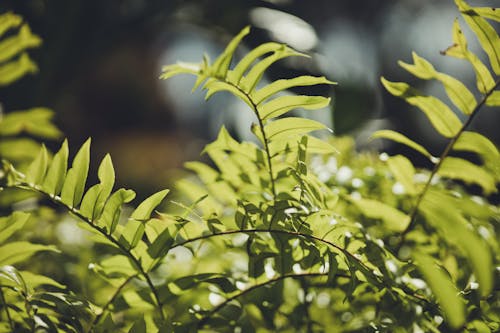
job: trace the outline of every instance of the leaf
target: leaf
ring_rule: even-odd
[[[384,223],[385,227],[394,232],[400,232],[406,229],[410,221],[409,216],[397,209],[379,201],[370,199],[349,199],[350,202],[358,208],[363,215],[369,218],[376,219],[380,219]]]
[[[426,96],[414,89],[404,82],[391,82],[382,77],[381,80],[383,85],[389,92],[395,96],[405,99],[406,102],[417,107],[426,114],[427,117],[437,131],[442,135],[448,138],[455,136],[461,128],[462,124],[456,115],[449,108],[449,107],[437,98],[432,96]]]
[[[274,99],[257,107],[258,111],[260,117],[264,120],[268,119],[275,118],[288,112],[294,109],[302,108],[309,110],[319,109],[328,106],[330,102],[330,98],[319,96],[312,96],[301,95],[297,96],[281,96]]]
[[[141,317],[139,320],[134,321],[134,323],[130,329],[129,329],[128,333],[147,333],[146,326],[146,322],[145,324],[144,318]]]
[[[500,106],[500,91],[497,90],[497,91],[492,92],[490,96],[489,95],[486,101],[486,105],[491,106]]]
[[[500,154],[496,147],[494,143],[492,142],[486,137],[476,132],[464,131],[453,146],[454,150],[464,151],[468,151],[473,152],[479,155],[481,159],[484,163],[485,167],[490,170],[492,170],[498,180],[500,177]]]
[[[254,107],[252,101],[250,101],[247,95],[241,91],[236,87],[228,83],[220,81],[214,79],[210,79],[205,83],[204,87],[207,91],[205,98],[208,99],[214,94],[221,91],[227,91],[239,98],[244,102],[250,107],[252,108]]]
[[[441,53],[450,56],[465,59],[471,64],[476,75],[476,84],[478,89],[481,93],[485,94],[494,87],[495,83],[488,69],[474,53],[470,52],[467,48],[467,42],[465,37],[460,27],[459,23],[457,19],[455,19],[453,27],[453,40],[454,44],[450,47]]]
[[[32,33],[30,28],[27,24],[23,24],[20,28],[17,33],[11,36],[4,39],[0,40],[0,63],[6,62],[6,61],[20,53],[27,48],[31,48],[39,46],[42,42],[40,38]]]
[[[120,244],[124,246],[129,249],[132,249],[136,247],[144,234],[145,230],[145,224],[143,221],[139,221],[134,219],[129,219],[123,230],[121,235],[119,239]]]
[[[270,122],[264,127],[268,141],[284,139],[301,135],[317,130],[326,129],[327,127],[323,124],[317,121],[312,120],[303,118],[295,117],[289,117],[280,119]]]
[[[434,68],[432,64],[423,58],[418,56],[414,51],[413,54],[414,65],[407,64],[401,61],[399,62],[400,66],[419,78],[427,80],[432,79],[436,79],[442,83],[449,98],[460,111],[467,115],[471,114],[477,103],[474,96],[463,83],[455,78],[443,73],[437,72]]]
[[[60,192],[66,175],[68,159],[68,143],[65,139],[60,149],[55,155],[50,165],[45,178],[42,185],[42,190],[52,196],[57,196]]]
[[[28,286],[25,281],[22,274],[14,267],[9,265],[4,265],[6,266],[0,266],[0,279],[7,280],[8,282],[3,281],[0,285],[4,285],[13,283],[13,286],[17,287],[21,287],[21,288],[27,295],[28,291]]]
[[[170,232],[167,228],[160,233],[155,239],[151,245],[149,246],[147,251],[151,258],[155,259],[160,258],[166,255],[170,249],[174,241],[174,237],[170,233]]]
[[[48,157],[47,150],[43,144],[37,156],[30,165],[26,173],[26,183],[33,185],[41,184],[45,176],[47,170],[48,164]]]
[[[105,226],[109,233],[110,234],[114,232],[119,221],[120,214],[122,205],[131,201],[135,198],[135,192],[131,190],[127,190],[122,188],[112,194],[107,201],[104,208],[101,216],[98,221],[98,224]]]
[[[37,65],[30,59],[27,53],[22,53],[21,56],[14,60],[8,62],[4,64],[0,64],[0,87],[8,85],[22,77],[27,74],[36,73],[38,69]]]
[[[469,229],[469,224],[466,219],[462,216],[461,211],[462,202],[435,190],[429,190],[423,200],[419,209],[429,223],[440,230],[442,234],[449,241],[456,245],[467,257],[472,267],[476,279],[479,284],[480,293],[484,297],[490,293],[493,287],[493,261],[491,253],[488,246],[483,239],[479,238],[474,232]]]
[[[437,267],[432,258],[422,253],[414,252],[413,256],[417,263],[417,267],[424,277],[425,280],[436,297],[442,309],[446,319],[451,328],[457,329],[465,323],[465,308],[463,300],[458,295],[458,291],[445,273],[441,269]]]
[[[242,78],[239,85],[245,92],[250,93],[253,91],[259,82],[267,68],[277,61],[284,58],[292,56],[307,56],[290,48],[283,44],[282,47],[278,49],[271,55],[265,58],[252,67],[247,74],[247,75]]]
[[[417,193],[414,183],[413,178],[415,174],[415,169],[413,165],[410,160],[400,154],[395,156],[391,157],[387,160],[387,163],[396,180],[403,185],[407,193],[413,195]]]
[[[17,241],[8,243],[0,247],[0,266],[11,265],[24,260],[30,257],[34,254],[41,251],[48,251],[59,252],[55,246],[51,246],[39,244],[35,244],[25,241]]]
[[[218,273],[203,273],[182,277],[172,282],[175,286],[182,290],[185,290],[197,287],[201,283],[207,283],[215,285],[221,290],[227,293],[232,292],[237,290],[233,283],[226,277]]]
[[[474,11],[482,17],[493,20],[499,22],[500,22],[500,8],[488,7],[473,7]]]
[[[493,27],[484,19],[471,7],[463,0],[454,0],[463,17],[466,22],[473,31],[478,39],[483,49],[489,57],[490,63],[495,73],[498,75],[500,74],[500,37]]]
[[[13,28],[16,28],[20,26],[22,22],[22,17],[18,15],[11,12],[7,12],[0,15],[0,36],[4,34],[7,31]]]
[[[76,207],[80,202],[83,196],[89,168],[90,156],[90,139],[88,139],[82,146],[75,157],[72,164],[72,168],[69,169],[61,192],[61,201],[72,207]]]
[[[224,51],[216,60],[212,66],[214,72],[213,74],[217,77],[223,79],[226,77],[227,73],[229,67],[235,51],[238,46],[243,38],[250,33],[250,28],[251,27],[247,26],[241,30],[238,35],[233,38]]]
[[[0,243],[4,242],[8,239],[17,231],[21,229],[26,223],[30,217],[29,213],[16,211],[6,217],[0,217]]]
[[[482,187],[486,194],[494,193],[497,191],[494,177],[481,167],[463,159],[454,157],[446,157],[443,161],[438,173],[441,176],[453,179],[457,179],[469,184],[476,184]]]
[[[54,115],[53,111],[49,109],[40,107],[37,107],[26,110],[10,112],[3,117],[0,123],[0,135],[11,136],[25,132],[35,136],[52,139],[56,139],[62,136],[61,131],[51,122]]]
[[[135,209],[130,218],[135,220],[144,221],[150,218],[152,212],[154,208],[160,204],[160,203],[165,197],[168,194],[169,190],[162,190],[152,195],[145,200]]]
[[[410,139],[404,135],[398,132],[390,130],[379,130],[372,134],[371,139],[379,138],[383,138],[391,140],[405,145],[415,150],[425,156],[432,161],[435,159],[427,150],[426,148]]]
[[[332,85],[337,83],[330,81],[324,77],[306,76],[301,76],[290,79],[282,79],[275,81],[256,91],[251,93],[252,98],[257,105],[272,96],[279,92],[286,90],[293,87],[302,86],[308,86],[321,84],[325,84]]]

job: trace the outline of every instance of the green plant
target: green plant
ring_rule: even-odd
[[[244,101],[257,117],[252,129],[257,142],[237,142],[224,128],[204,151],[213,162],[212,166],[197,161],[185,164],[194,174],[175,183],[182,196],[171,203],[164,213],[155,211],[167,195],[166,190],[155,193],[130,212],[124,209],[135,197],[133,190],[119,189],[113,192],[115,176],[110,156],[104,156],[98,171],[99,183],[87,188],[91,140],[84,143],[68,168],[69,147],[66,140],[52,159],[45,146],[27,167],[4,160],[3,190],[16,189],[38,194],[65,209],[102,249],[96,253],[89,268],[102,280],[88,296],[77,296],[52,279],[14,268],[39,250],[56,251],[56,247],[14,240],[13,233],[23,227],[30,215],[17,211],[0,220],[0,267],[2,331],[145,332],[215,332],[434,331],[492,332],[499,329],[498,260],[498,207],[488,202],[488,195],[498,191],[500,156],[494,143],[467,127],[484,105],[499,106],[500,43],[498,34],[484,18],[499,20],[499,11],[491,8],[471,8],[463,0],[456,0],[457,6],[488,56],[494,75],[468,48],[457,21],[454,25],[454,45],[443,53],[468,60],[477,75],[478,99],[462,82],[435,70],[429,62],[414,54],[414,64],[400,64],[417,77],[441,81],[451,101],[466,118],[463,124],[443,101],[421,93],[406,84],[381,80],[388,91],[422,110],[438,133],[450,141],[438,158],[431,155],[426,148],[399,133],[385,130],[375,133],[374,138],[388,138],[404,144],[427,156],[435,167],[430,171],[417,169],[408,158],[355,151],[352,139],[328,137],[323,141],[309,133],[327,128],[314,120],[287,116],[294,109],[319,109],[329,104],[328,97],[285,95],[287,88],[334,83],[323,77],[301,76],[258,85],[267,68],[282,58],[304,55],[278,43],[266,43],[252,50],[232,67],[233,54],[250,28],[243,29],[212,64],[206,56],[201,64],[181,63],[164,67],[162,79],[181,74],[196,75],[195,87],[205,88],[207,98],[223,90]],[[482,165],[449,154],[463,150],[479,155]],[[478,184],[482,195],[472,195],[468,183]]]

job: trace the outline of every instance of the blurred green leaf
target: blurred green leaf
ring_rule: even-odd
[[[298,96],[284,96],[278,97],[270,101],[263,104],[258,107],[258,112],[260,117],[265,120],[275,118],[288,112],[292,110],[302,108],[302,109],[313,110],[319,109],[328,106],[330,102],[330,98],[319,96],[312,96],[300,95]]]
[[[88,139],[82,146],[76,155],[73,161],[72,166],[68,171],[67,175],[62,188],[61,195],[61,201],[71,207],[76,207],[80,202],[83,196],[89,168],[90,158],[90,139]]]
[[[53,196],[59,195],[63,185],[66,175],[68,159],[69,150],[68,149],[68,143],[65,139],[59,151],[55,154],[53,159],[49,166],[47,173],[41,187],[43,191]]]
[[[488,172],[484,169],[464,159],[453,157],[446,157],[437,173],[444,177],[463,181],[468,184],[476,184],[482,187],[486,194],[497,192],[496,183],[495,178]]]
[[[19,241],[15,242],[11,242],[0,246],[0,266],[11,265],[17,263],[26,259],[30,257],[36,253],[41,251],[45,251],[60,252],[55,246],[49,245],[36,244],[25,241]]]
[[[14,212],[8,216],[4,217],[0,217],[0,244],[5,242],[7,240],[17,231],[23,228],[23,227],[29,219],[31,214],[23,212],[16,211],[18,212]]]

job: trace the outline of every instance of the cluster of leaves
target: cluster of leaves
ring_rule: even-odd
[[[94,259],[88,268],[108,285],[100,285],[92,297],[76,296],[55,280],[16,267],[38,251],[59,251],[54,246],[17,241],[12,237],[30,218],[27,212],[15,211],[0,220],[0,314],[2,331],[93,332],[123,331],[134,332],[255,332],[389,331],[393,332],[454,330],[488,332],[500,329],[498,283],[494,267],[498,265],[498,208],[487,201],[488,195],[498,190],[500,155],[495,145],[482,135],[467,128],[483,106],[499,106],[500,43],[498,34],[484,18],[500,21],[499,11],[492,8],[471,8],[463,0],[456,0],[458,9],[486,52],[492,72],[469,50],[457,20],[453,28],[454,44],[443,53],[469,61],[476,73],[478,94],[472,93],[462,82],[436,70],[429,62],[414,53],[414,64],[400,64],[418,78],[440,81],[457,111],[463,113],[463,123],[446,103],[404,84],[381,79],[388,91],[422,110],[438,133],[450,141],[438,158],[419,144],[400,133],[385,130],[374,133],[374,138],[386,138],[407,145],[427,157],[434,166],[431,171],[417,169],[406,156],[355,152],[351,138],[331,138],[326,127],[317,121],[290,116],[294,109],[317,110],[329,105],[329,97],[287,94],[289,88],[334,83],[323,77],[305,76],[283,79],[264,85],[261,80],[267,68],[281,59],[303,55],[280,43],[266,43],[253,49],[232,67],[234,53],[250,28],[243,29],[212,64],[206,56],[200,64],[180,63],[163,67],[164,80],[182,73],[196,76],[195,87],[206,89],[206,98],[225,90],[246,103],[256,117],[252,129],[256,142],[238,142],[222,127],[216,140],[204,148],[213,163],[190,162],[185,165],[194,174],[175,183],[183,198],[173,203],[166,213],[154,212],[167,195],[167,189],[152,195],[132,210],[125,209],[136,195],[131,189],[114,190],[115,174],[110,155],[104,157],[98,169],[98,183],[87,188],[90,157],[90,140],[84,143],[69,165],[69,148],[66,140],[52,157],[43,145],[27,165],[12,159],[3,161],[3,191],[14,189],[41,196],[67,211],[107,253]],[[4,121],[0,125],[8,133],[18,134],[28,126]],[[457,156],[449,156],[456,150],[478,154],[480,165]],[[483,196],[470,195],[470,184],[478,185]],[[326,140],[310,135],[321,130]]]

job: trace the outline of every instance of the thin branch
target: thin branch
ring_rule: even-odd
[[[416,223],[416,218],[420,205],[422,202],[431,185],[432,181],[434,177],[438,172],[443,162],[452,150],[455,144],[459,138],[471,123],[481,108],[486,102],[488,98],[495,90],[500,84],[500,80],[497,80],[492,88],[484,94],[482,99],[476,106],[467,120],[462,126],[458,132],[449,142],[443,151],[439,158],[439,161],[435,165],[422,191],[420,192],[415,204],[412,209],[410,215],[410,221],[408,225],[405,230],[401,233],[399,245],[396,247],[399,248],[404,243],[406,235],[415,227]]]
[[[136,274],[127,278],[116,290],[112,296],[108,301],[103,307],[101,312],[94,319],[89,328],[87,332],[89,333],[93,331],[95,326],[97,325],[102,317],[107,311],[109,307],[115,300],[119,295],[125,286],[131,281],[138,276]]]
[[[14,323],[10,315],[10,312],[4,295],[3,288],[0,288],[0,295],[2,302],[3,303],[5,307],[5,311],[8,321],[11,331],[14,331]]]

